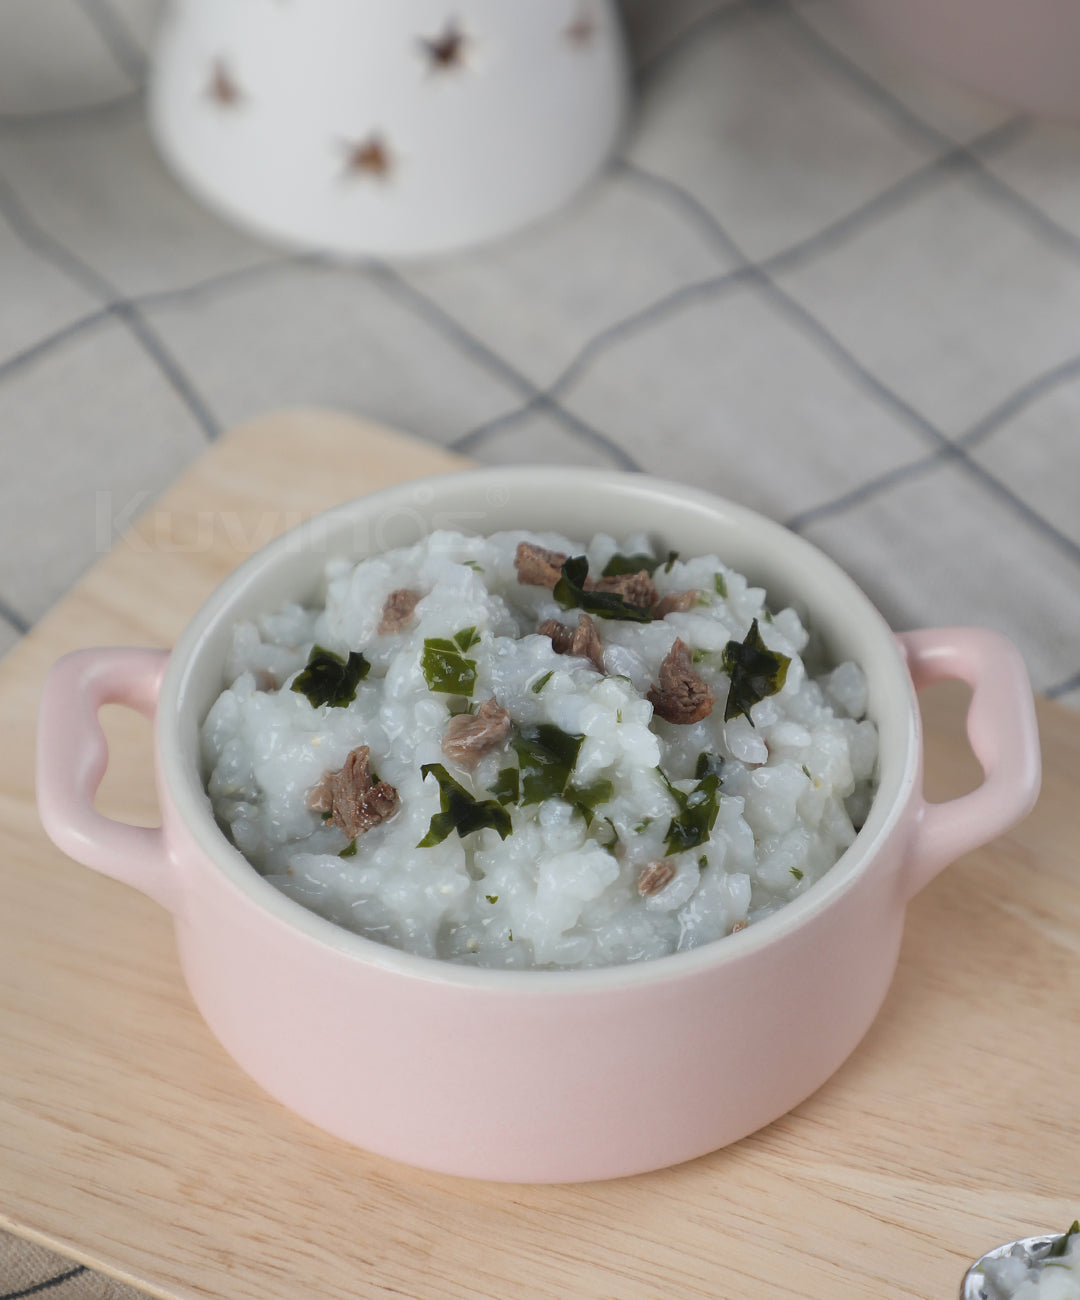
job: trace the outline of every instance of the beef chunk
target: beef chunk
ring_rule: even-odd
[[[510,732],[511,722],[509,713],[492,698],[483,703],[475,715],[460,714],[451,718],[442,741],[442,749],[445,754],[461,766],[469,770],[475,768],[481,757],[504,741]]]
[[[677,639],[660,667],[658,685],[649,690],[647,697],[652,704],[656,715],[670,722],[689,725],[709,715],[715,703],[715,696],[701,677],[693,670],[689,649],[681,639]]]
[[[332,814],[330,819],[351,840],[390,817],[398,808],[399,796],[395,788],[385,782],[374,783],[369,770],[369,746],[360,746],[350,752],[342,768],[327,773],[308,796],[308,807],[313,811]]]
[[[681,592],[669,594],[661,598],[652,608],[651,612],[654,620],[659,620],[674,612],[686,612],[694,606],[698,598],[698,593],[695,589]]]
[[[527,585],[535,585],[553,589],[561,576],[561,567],[568,557],[565,553],[557,552],[523,541],[517,548],[515,558],[515,567],[520,583]]]
[[[408,588],[401,588],[390,593],[384,605],[378,630],[379,634],[394,634],[402,631],[411,620],[416,606],[422,597],[422,593]]]
[[[577,627],[572,631],[556,619],[547,620],[539,626],[538,632],[549,637],[556,653],[574,655],[589,659],[599,672],[604,672],[602,645],[596,623],[588,614],[582,612],[579,616]]]

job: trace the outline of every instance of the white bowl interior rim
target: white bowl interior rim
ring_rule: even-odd
[[[920,726],[915,694],[900,646],[883,618],[854,581],[818,549],[765,516],[697,489],[637,474],[598,470],[526,466],[462,471],[414,481],[374,492],[312,517],[255,552],[215,589],[176,642],[162,686],[157,723],[161,773],[177,811],[199,846],[237,891],[281,924],[358,961],[418,979],[520,993],[564,992],[661,981],[738,959],[800,927],[825,909],[873,864],[876,851],[895,827],[919,774]],[[223,662],[236,620],[276,609],[288,599],[314,599],[327,559],[343,553],[358,558],[418,540],[435,526],[482,534],[513,528],[561,532],[579,541],[601,530],[623,537],[644,530],[661,545],[690,554],[717,553],[725,564],[766,586],[771,609],[790,603],[812,611],[811,633],[823,638],[829,657],[855,657],[870,681],[870,713],[879,728],[879,785],[867,822],[838,862],[805,893],[741,932],[690,950],[643,962],[581,970],[514,970],[469,966],[401,951],[347,930],[311,912],[270,885],[226,838],[213,816],[199,764],[198,732],[212,700],[223,687]]]

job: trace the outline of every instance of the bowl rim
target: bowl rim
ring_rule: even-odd
[[[430,502],[448,485],[460,486],[464,479],[479,494],[527,485],[533,491],[566,489],[566,467],[525,465],[465,469],[408,481],[373,491],[312,515],[250,554],[220,582],[192,617],[175,643],[162,682],[156,725],[156,745],[162,803],[169,803],[196,845],[236,895],[296,936],[365,965],[415,980],[495,992],[566,994],[662,983],[738,962],[812,923],[869,871],[880,849],[904,817],[921,773],[921,726],[915,692],[901,644],[871,600],[837,563],[803,538],[768,517],[711,492],[645,474],[592,468],[574,470],[575,485],[656,504],[694,505],[789,548],[797,563],[818,573],[840,591],[874,638],[887,688],[903,691],[907,726],[892,738],[891,773],[883,772],[866,823],[834,865],[805,892],[747,928],[688,950],[638,962],[583,969],[508,969],[469,965],[400,950],[349,930],[314,913],[272,886],[228,839],[216,822],[196,761],[186,753],[180,732],[191,674],[211,634],[255,580],[291,553],[312,549],[310,539],[380,509],[403,507],[420,496]],[[894,788],[887,803],[882,800],[886,777]],[[323,563],[342,551],[321,552]]]

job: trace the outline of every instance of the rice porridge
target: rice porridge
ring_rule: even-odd
[[[215,815],[238,849],[276,888],[327,919],[369,938],[421,955],[482,966],[513,968],[593,967],[655,958],[715,941],[769,914],[813,886],[850,844],[870,808],[878,741],[860,667],[844,662],[813,679],[802,661],[809,634],[793,609],[768,610],[765,593],[716,558],[656,554],[644,535],[621,541],[600,534],[585,546],[556,535],[516,531],[481,537],[438,531],[415,545],[358,562],[330,561],[323,609],[290,606],[237,626],[223,690],[202,727],[202,756]]]

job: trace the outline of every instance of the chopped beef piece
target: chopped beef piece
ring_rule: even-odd
[[[342,768],[325,774],[320,783],[309,793],[307,804],[312,811],[332,814],[331,820],[350,840],[387,819],[396,811],[399,801],[397,790],[386,782],[373,783],[369,768],[369,746],[360,746],[350,752]]]
[[[598,580],[587,580],[584,585],[586,590],[614,592],[623,598],[628,604],[647,609],[651,608],[658,601],[658,594],[655,586],[647,571],[643,569],[636,573],[602,577]]]
[[[503,742],[511,730],[511,721],[509,713],[492,698],[482,704],[475,715],[464,713],[451,718],[442,741],[442,749],[445,754],[467,770],[474,769],[482,756]]]
[[[657,716],[673,723],[688,724],[698,721],[710,714],[715,703],[715,696],[701,677],[693,670],[689,649],[681,639],[677,639],[659,668],[659,685],[651,688],[647,696]]]
[[[411,620],[417,603],[422,599],[422,593],[408,588],[401,588],[390,593],[384,605],[378,630],[379,634],[393,634],[402,631]]]
[[[698,598],[698,593],[695,589],[669,594],[661,598],[653,607],[651,611],[654,620],[659,620],[674,612],[685,612],[694,607]]]
[[[649,863],[642,871],[638,878],[637,886],[638,892],[641,896],[647,896],[655,894],[665,887],[676,874],[676,866],[668,860],[661,860],[656,862]]]
[[[583,612],[579,616],[577,627],[572,631],[556,619],[547,620],[539,626],[538,632],[549,637],[556,653],[573,655],[587,658],[601,673],[605,672],[603,662],[603,650],[596,622],[587,614]]]
[[[569,648],[573,638],[573,631],[556,619],[548,619],[539,625],[537,630],[540,635],[547,636],[552,642],[552,646],[556,653],[563,654],[569,653]]]
[[[583,612],[579,616],[578,624],[572,636],[569,653],[589,659],[600,673],[604,673],[603,648],[596,622],[587,614]]]
[[[562,565],[568,557],[565,553],[557,552],[523,541],[517,548],[515,558],[515,567],[520,583],[527,585],[535,585],[553,589],[560,578]]]
[[[746,920],[737,920],[732,926],[730,933],[734,934],[748,927],[749,922]]]

